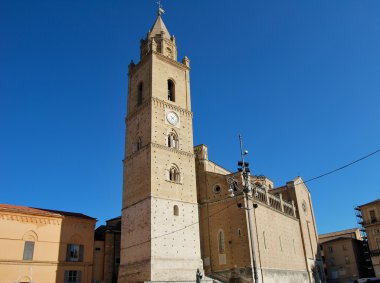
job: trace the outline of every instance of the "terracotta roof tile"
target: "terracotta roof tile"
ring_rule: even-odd
[[[18,213],[29,214],[47,216],[53,217],[57,217],[61,218],[66,216],[80,218],[86,219],[97,220],[96,219],[80,213],[68,212],[56,210],[46,209],[40,208],[36,208],[24,206],[5,204],[0,204],[0,212],[3,211]]]

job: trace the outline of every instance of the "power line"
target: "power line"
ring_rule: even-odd
[[[210,218],[215,215],[230,207],[232,205],[238,200],[235,197],[235,202],[233,202],[220,210],[210,215],[195,222],[185,226],[181,228],[152,238],[148,240],[128,246],[127,248],[131,248],[137,246],[150,242],[155,239],[170,235],[183,230],[187,229],[187,228],[197,224],[201,221]],[[344,165],[340,167],[325,173],[307,180],[302,182],[303,183],[296,184],[298,185],[307,183],[321,178],[341,170],[361,161],[368,158],[373,155],[374,155],[379,152],[380,152],[380,149],[377,150],[366,155],[356,160]],[[206,204],[212,204],[217,202],[221,202],[225,200],[232,200],[230,197],[223,199],[215,201],[203,203]]]
[[[380,152],[380,149],[377,150],[366,155],[358,159],[340,167],[323,174],[320,175],[307,180],[299,184],[306,183],[307,183],[321,178],[336,172],[348,167],[363,160],[368,158],[373,155],[374,155],[379,152]]]

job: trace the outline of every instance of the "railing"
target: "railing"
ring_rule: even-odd
[[[269,202],[270,206],[278,210],[282,210],[281,204],[281,200],[275,196],[270,194],[267,194],[267,197],[269,197]]]
[[[266,193],[264,189],[257,188],[255,194],[254,194],[256,199],[261,202],[264,203],[266,203]]]
[[[293,215],[293,205],[289,203],[285,202],[283,202],[284,212],[284,213],[289,215]]]
[[[288,202],[283,200],[281,194],[278,196],[268,193],[269,192],[264,189],[255,187],[254,192],[254,199],[264,204],[293,217],[296,217],[295,210],[294,202]]]

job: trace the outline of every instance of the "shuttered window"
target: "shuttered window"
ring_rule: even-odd
[[[34,242],[30,241],[26,241],[24,247],[23,261],[24,260],[31,260],[33,259],[34,247]]]
[[[84,247],[83,245],[73,244],[68,244],[67,246],[66,261],[75,262],[81,262],[83,261],[84,251]]]

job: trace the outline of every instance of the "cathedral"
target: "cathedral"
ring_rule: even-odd
[[[125,151],[123,177],[123,192],[121,226],[120,262],[118,283],[157,282],[194,282],[201,279],[205,282],[272,282],[323,282],[323,272],[317,242],[318,238],[310,193],[302,178],[298,177],[277,188],[270,179],[264,176],[248,176],[252,193],[246,200],[242,192],[235,191],[234,197],[230,197],[231,190],[228,180],[241,180],[242,172],[231,172],[208,159],[208,149],[206,145],[193,146],[193,114],[191,110],[190,81],[190,60],[186,56],[178,62],[176,38],[170,34],[162,19],[162,10],[159,8],[158,16],[145,38],[140,43],[140,59],[138,63],[131,62],[128,71],[128,89]],[[251,205],[253,209],[243,209]]]

